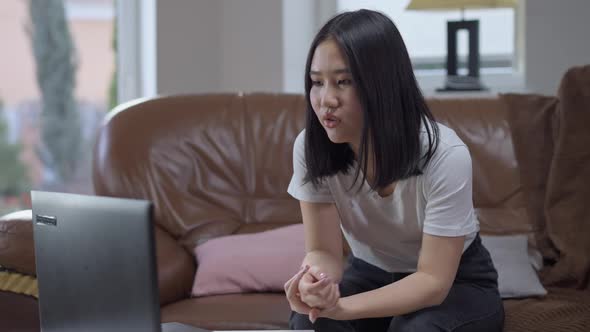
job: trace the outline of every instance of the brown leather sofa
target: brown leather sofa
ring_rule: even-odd
[[[283,329],[287,327],[289,307],[282,293],[228,295],[193,298],[189,297],[197,265],[190,251],[194,246],[215,237],[232,234],[256,232],[302,221],[298,203],[286,193],[292,170],[292,145],[297,134],[304,126],[304,97],[297,95],[279,95],[267,94],[227,95],[191,95],[164,97],[121,106],[107,117],[98,137],[94,154],[93,180],[96,195],[150,199],[155,203],[155,219],[162,322],[174,321],[214,329]],[[500,97],[431,99],[429,103],[438,120],[452,127],[468,145],[472,153],[474,178],[474,200],[483,233],[494,234],[526,233],[533,235],[538,230],[528,216],[519,163],[515,155],[507,107]],[[589,331],[590,301],[588,293],[571,287],[549,287],[549,295],[541,299],[506,300],[506,331],[558,331],[561,323],[571,331]],[[35,273],[30,213],[3,217],[0,223],[0,265],[7,269],[31,275]],[[0,331],[38,331],[37,301],[32,297],[0,290]]]

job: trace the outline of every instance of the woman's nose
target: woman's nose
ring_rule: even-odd
[[[323,92],[322,99],[322,106],[325,107],[334,108],[338,106],[338,98],[335,92],[330,87],[326,87]]]

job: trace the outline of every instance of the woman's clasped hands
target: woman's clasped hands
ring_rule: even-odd
[[[309,319],[313,323],[320,317],[324,317],[334,319],[338,319],[341,309],[339,305],[340,295],[339,286],[331,278],[314,266],[310,267],[306,265],[301,267],[299,272],[286,282],[284,286],[287,298],[293,311],[303,314],[309,315]]]

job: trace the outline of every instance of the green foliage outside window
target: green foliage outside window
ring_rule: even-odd
[[[0,196],[17,196],[29,190],[30,186],[25,166],[20,159],[22,148],[19,144],[13,144],[9,142],[7,126],[3,112],[3,105],[0,99],[0,165],[2,165],[2,170],[0,173]]]
[[[117,55],[116,57],[117,51],[117,21],[115,18],[113,25],[112,50],[113,49],[115,56],[115,70],[112,75],[109,90],[109,111],[116,107],[118,103],[117,70]]]
[[[37,153],[45,166],[52,171],[58,183],[67,183],[75,174],[80,162],[81,144],[81,129],[79,116],[74,97],[76,64],[75,51],[66,18],[63,0],[30,0],[29,5],[31,20],[30,34],[36,66],[37,81],[42,95],[41,130],[42,134],[42,143],[38,148]]]

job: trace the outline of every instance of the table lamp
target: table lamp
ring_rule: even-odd
[[[516,7],[516,0],[412,0],[406,8],[408,10],[445,10],[460,9],[462,16],[461,21],[447,21],[447,54],[446,65],[447,75],[444,87],[436,90],[438,91],[474,91],[487,90],[480,81],[479,74],[480,66],[479,43],[479,20],[464,20],[464,13],[465,9],[497,8],[511,8]],[[468,34],[469,45],[468,52],[468,75],[458,75],[458,69],[457,31],[466,30]]]

